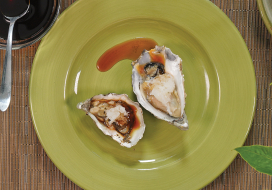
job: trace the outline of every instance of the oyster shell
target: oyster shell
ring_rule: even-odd
[[[82,110],[86,112],[94,121],[98,128],[106,135],[110,136],[122,146],[129,148],[137,144],[137,143],[143,136],[145,130],[145,126],[143,118],[142,110],[139,105],[139,104],[130,100],[126,94],[117,94],[111,93],[107,95],[100,94],[93,97],[92,98],[78,104],[77,108]]]
[[[144,108],[150,112],[155,116],[160,119],[167,121],[182,130],[188,130],[188,121],[184,110],[185,106],[185,98],[186,96],[184,86],[184,77],[182,73],[182,62],[181,58],[177,55],[173,54],[170,49],[163,46],[157,46],[149,51],[144,50],[141,55],[136,61],[132,62],[133,69],[132,72],[132,80],[133,90],[137,97],[138,101]]]

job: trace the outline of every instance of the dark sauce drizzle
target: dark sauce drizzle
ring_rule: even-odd
[[[135,119],[135,114],[133,109],[126,103],[122,101],[117,101],[117,103],[121,104],[121,106],[125,108],[125,109],[128,114],[128,116],[126,118],[128,119],[127,124],[128,127],[129,125],[129,131],[125,134],[130,134],[133,127],[134,127],[135,121],[134,123]],[[116,130],[117,130],[122,134],[119,130],[119,125],[115,122],[112,123],[115,125]]]

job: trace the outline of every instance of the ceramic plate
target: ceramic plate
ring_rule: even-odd
[[[69,178],[84,189],[198,189],[210,183],[228,167],[237,154],[234,149],[243,145],[249,131],[254,113],[256,93],[254,70],[250,55],[244,42],[237,29],[224,13],[208,0],[193,0],[171,1],[146,0],[130,1],[123,0],[109,1],[79,0],[66,10],[60,17],[50,31],[42,41],[36,54],[32,69],[30,85],[30,101],[33,120],[38,137],[48,155],[58,168]],[[159,120],[144,110],[144,117],[146,128],[143,139],[135,146],[129,149],[121,146],[99,130],[90,117],[86,116],[84,112],[76,108],[77,103],[98,94],[117,93],[125,93],[136,102],[136,98],[132,91],[131,78],[132,71],[131,60],[124,60],[120,62],[107,72],[99,72],[96,68],[96,63],[99,57],[107,50],[117,44],[138,37],[145,37],[154,39],[160,45],[164,45],[168,47],[183,59],[183,68],[185,79],[185,89],[187,94],[186,105],[186,111],[189,122],[189,131],[181,131],[166,122]]]
[[[257,0],[258,5],[259,9],[260,12],[264,22],[269,32],[272,34],[272,1],[270,0]]]

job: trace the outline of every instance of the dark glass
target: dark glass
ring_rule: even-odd
[[[11,17],[19,16],[21,14],[27,9],[28,5],[28,0],[0,0],[0,9],[2,13],[6,16]]]
[[[59,0],[30,0],[30,7],[28,13],[20,19],[15,23],[13,34],[13,46],[19,46],[15,49],[28,45],[37,39],[43,36],[52,25],[56,19],[58,15],[60,6],[59,4]],[[0,15],[0,48],[4,48],[5,44],[3,41],[7,39],[8,30],[9,26],[9,23],[3,15]],[[20,0],[9,0],[15,2]],[[4,0],[0,0],[0,2],[2,1]],[[0,4],[0,6],[4,4]]]

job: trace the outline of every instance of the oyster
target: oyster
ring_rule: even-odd
[[[188,130],[188,121],[184,110],[185,106],[185,98],[186,96],[184,86],[184,77],[182,71],[181,58],[177,55],[173,54],[170,49],[163,46],[157,46],[149,51],[144,50],[141,55],[136,61],[132,62],[133,69],[132,72],[132,80],[133,90],[137,97],[138,101],[144,108],[150,112],[155,116],[160,119],[167,121],[182,130]]]
[[[78,104],[77,108],[85,111],[94,121],[99,129],[106,135],[110,136],[122,146],[129,148],[137,144],[137,143],[143,136],[145,130],[145,126],[142,113],[142,109],[140,108],[139,104],[130,100],[126,94],[117,94],[111,93],[107,95],[100,94],[93,97],[92,98]]]

